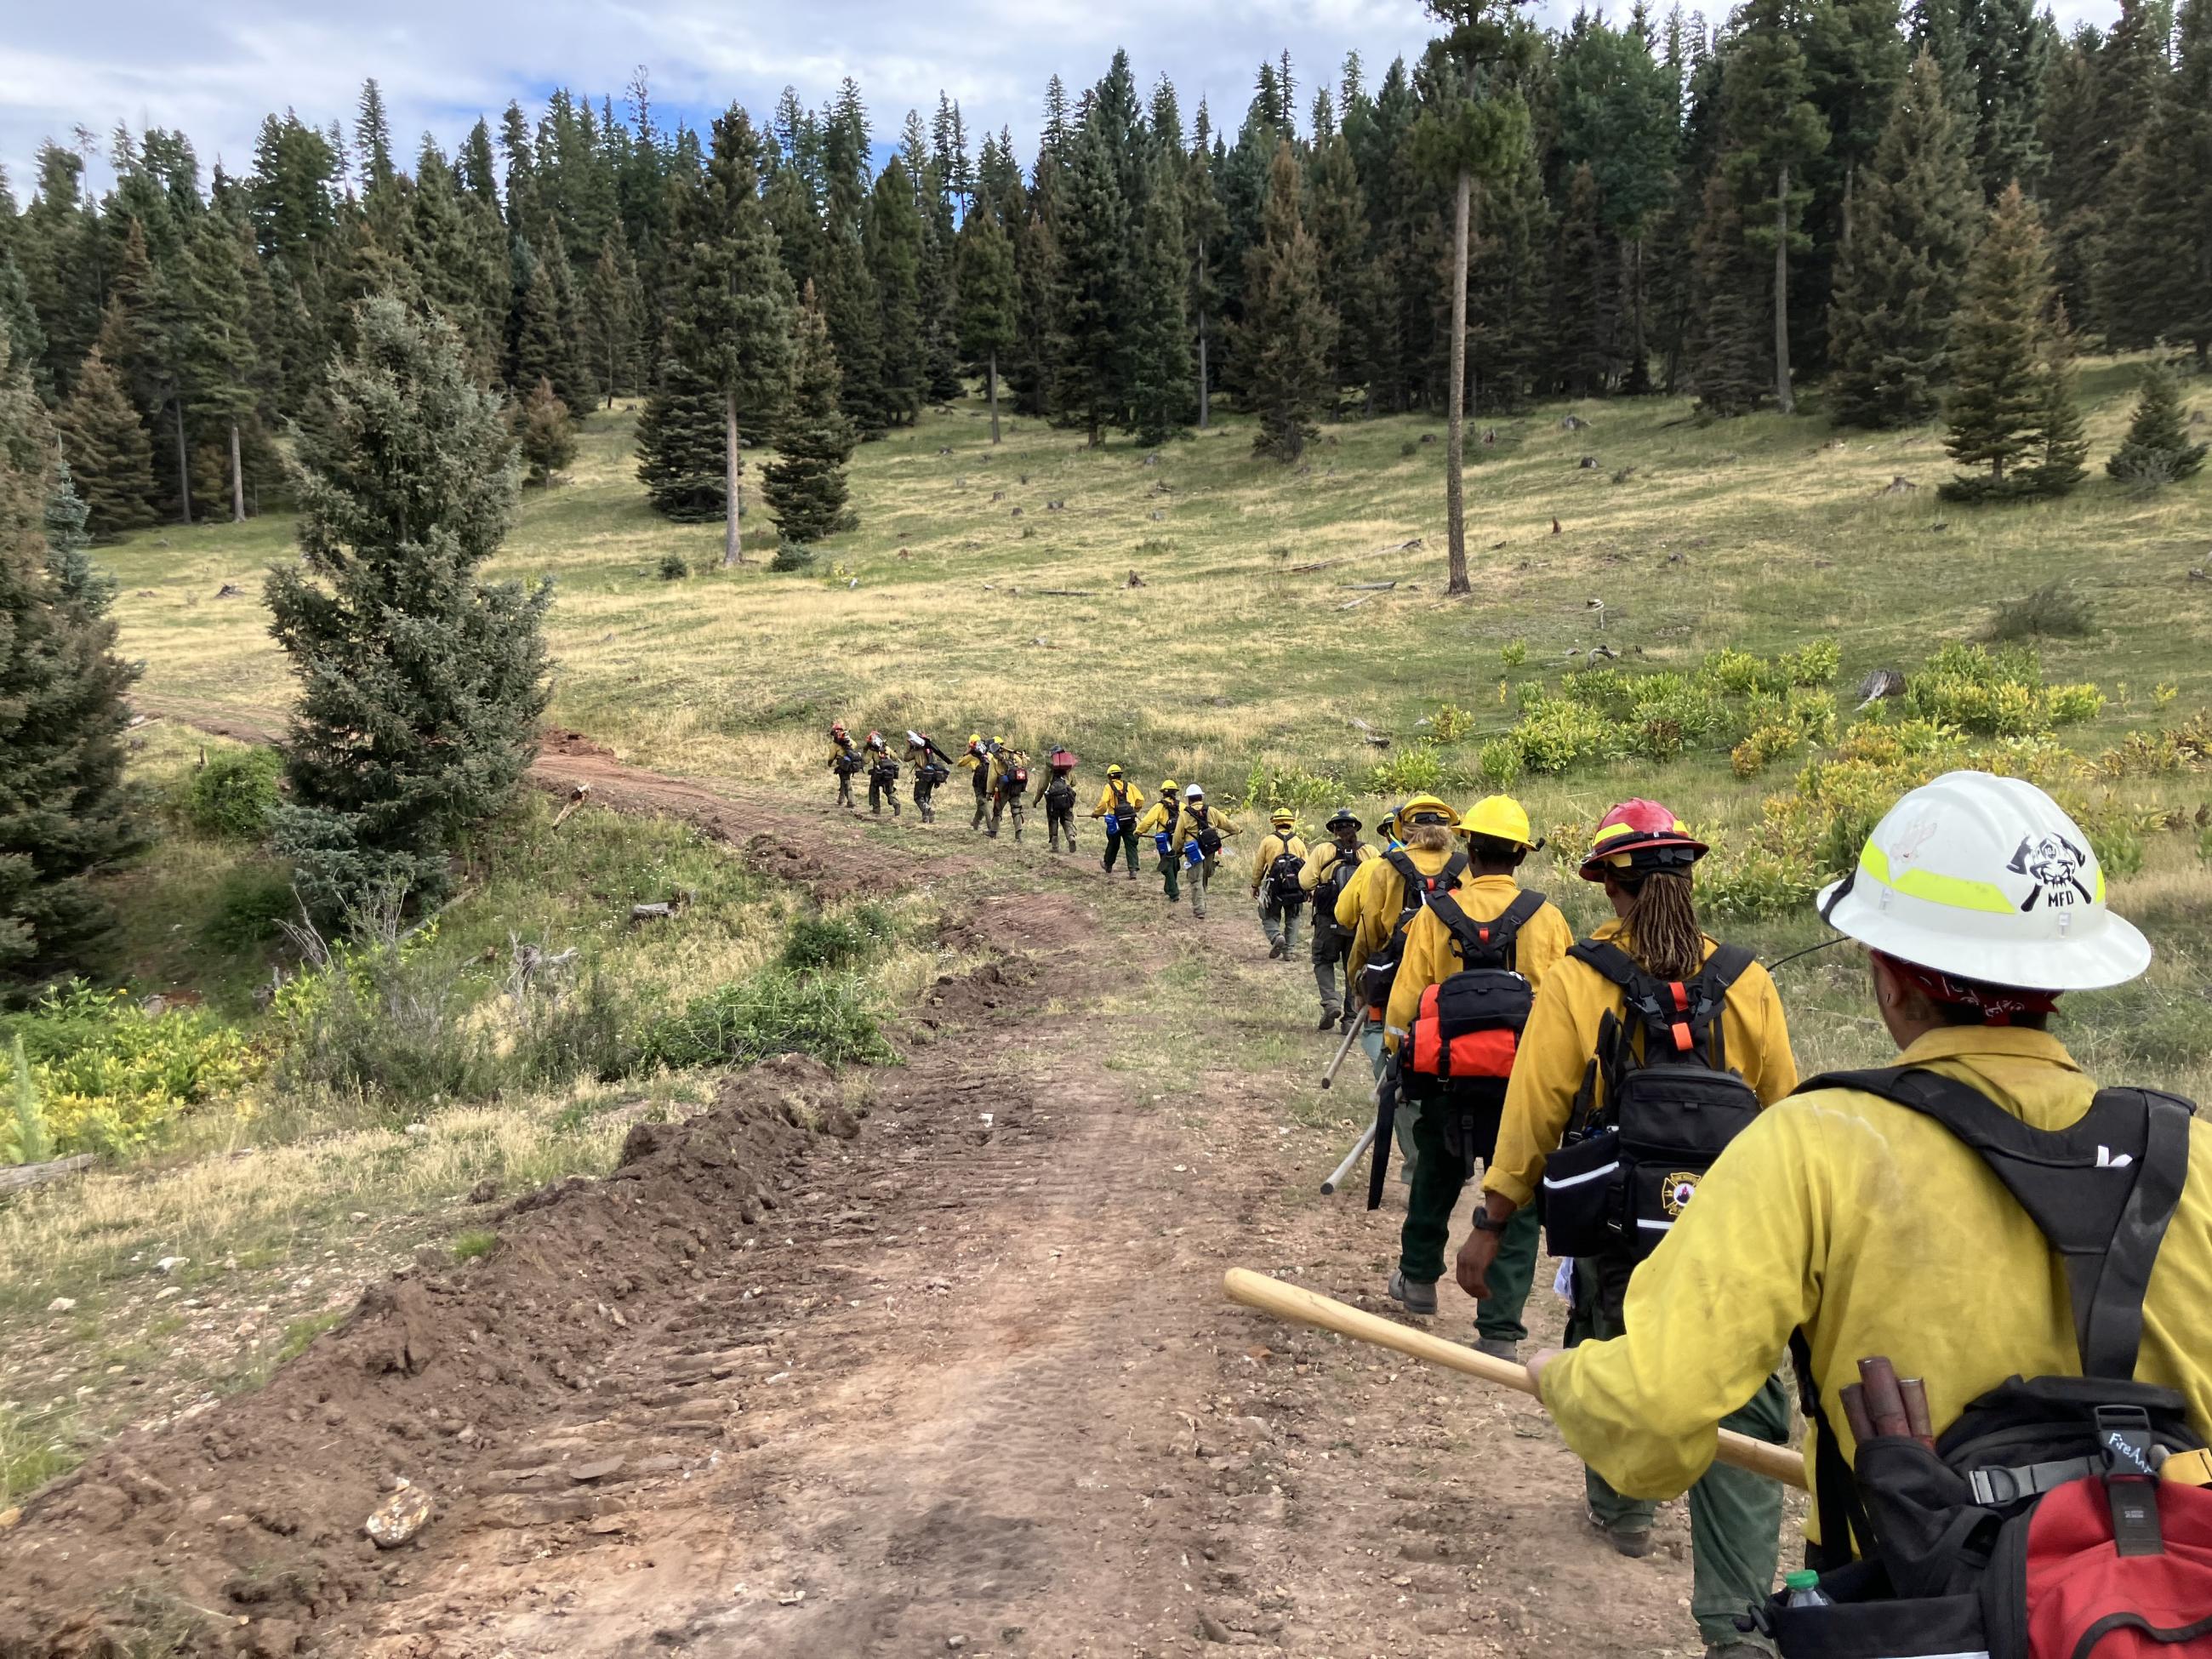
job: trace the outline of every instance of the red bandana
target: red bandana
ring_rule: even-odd
[[[1976,1008],[1990,1026],[2008,1026],[2021,1015],[2049,1015],[2055,1008],[2059,993],[1988,984],[1981,981],[1955,977],[1876,951],[1875,955],[1905,983],[1938,1003]]]

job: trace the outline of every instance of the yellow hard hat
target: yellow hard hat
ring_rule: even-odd
[[[1176,791],[1179,787],[1176,780],[1170,778],[1163,779],[1160,787],[1163,793],[1170,794]]]
[[[968,740],[969,746],[974,747],[981,744],[982,738],[980,733],[972,733]]]
[[[1123,775],[1123,769],[1118,764],[1111,764],[1107,769],[1107,776],[1118,778]]]
[[[1409,827],[1419,818],[1429,818],[1453,830],[1460,828],[1457,816],[1447,803],[1431,794],[1422,793],[1413,796],[1398,809],[1396,822],[1401,830]]]
[[[1277,825],[1288,825],[1295,823],[1295,816],[1291,810],[1286,807],[1273,809],[1271,817],[1271,821]]]
[[[1530,821],[1522,805],[1510,796],[1501,794],[1488,796],[1471,805],[1462,817],[1459,827],[1464,834],[1486,836],[1533,850],[1538,844],[1533,836]]]

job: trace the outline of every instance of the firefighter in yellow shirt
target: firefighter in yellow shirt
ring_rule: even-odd
[[[975,802],[970,830],[983,829],[990,809],[994,769],[990,747],[980,733],[971,733],[964,752],[953,764],[956,769],[970,770]]]
[[[1126,778],[1122,766],[1116,764],[1108,767],[1105,782],[1091,817],[1103,820],[1105,837],[1103,868],[1109,876],[1120,854],[1130,881],[1137,879],[1139,823],[1145,799],[1142,791]]]
[[[1434,1073],[1437,1046],[1412,1042],[1427,993],[1466,970],[1487,966],[1488,926],[1510,919],[1510,941],[1494,962],[1538,991],[1574,941],[1571,929],[1557,907],[1519,884],[1517,872],[1540,844],[1520,802],[1499,794],[1474,803],[1460,819],[1472,866],[1468,878],[1452,896],[1455,915],[1431,902],[1410,921],[1386,1012],[1384,1042],[1397,1061],[1382,1083],[1410,1097],[1431,1097],[1416,1119],[1417,1164],[1411,1176],[1399,1267],[1388,1289],[1409,1312],[1433,1316],[1452,1216],[1477,1159],[1492,1163],[1510,1050],[1499,1045],[1506,1072],[1457,1084],[1466,1104],[1435,1099],[1455,1090]],[[1540,1231],[1533,1206],[1513,1217],[1489,1276],[1490,1294],[1477,1310],[1478,1348],[1494,1357],[1514,1360],[1528,1333],[1522,1318],[1534,1276]],[[1474,1119],[1452,1145],[1451,1127],[1461,1118]]]
[[[1348,976],[1345,989],[1340,990],[1340,977],[1351,942],[1351,931],[1337,921],[1337,905],[1347,884],[1366,862],[1377,855],[1373,846],[1359,839],[1363,822],[1347,807],[1340,807],[1327,822],[1331,838],[1313,846],[1298,879],[1313,908],[1311,961],[1322,1010],[1317,1030],[1349,1029],[1348,1021],[1359,1016],[1356,996],[1349,994]]]
[[[1238,832],[1233,823],[1207,805],[1202,787],[1194,783],[1185,787],[1182,805],[1171,839],[1171,851],[1184,860],[1183,876],[1189,888],[1192,914],[1200,921],[1206,917],[1206,896],[1211,879],[1218,866],[1224,839]]]
[[[1298,880],[1309,853],[1305,843],[1295,832],[1295,816],[1289,808],[1276,808],[1271,814],[1271,832],[1261,841],[1255,851],[1250,887],[1251,896],[1257,902],[1263,931],[1269,941],[1271,959],[1285,959],[1295,945],[1297,920],[1307,896]]]
[[[1869,948],[1874,1000],[1905,1070],[1825,1079],[1757,1118],[1729,1145],[1627,1295],[1626,1334],[1532,1361],[1542,1395],[1569,1443],[1621,1489],[1656,1499],[1680,1491],[1708,1468],[1717,1422],[1766,1375],[1799,1331],[1834,1455],[1808,1434],[1819,1544],[1808,1563],[1828,1566],[1849,1557],[1850,1540],[1822,1518],[1841,1501],[1828,1476],[1857,1453],[1842,1395],[1860,1358],[1880,1355],[1925,1387],[1930,1426],[1940,1435],[1976,1397],[2016,1376],[2081,1377],[2112,1274],[2103,1275],[2078,1331],[2068,1273],[1995,1157],[1984,1157],[1935,1113],[1978,1110],[1978,1133],[2051,1173],[2063,1169],[2063,1196],[2111,1188],[2113,1213],[2156,1217],[2144,1194],[2156,1170],[2172,1203],[2140,1291],[2137,1346],[2106,1371],[2178,1392],[2197,1437],[2212,1441],[2212,1354],[2204,1316],[2212,1304],[2212,1126],[2138,1095],[2116,1112],[2046,1026],[2062,993],[2118,985],[2140,975],[2152,954],[2142,933],[2105,907],[2105,881],[2085,835],[2045,793],[2022,781],[1955,771],[1905,795],[1879,823],[1850,876],[1820,896],[1823,918]],[[2212,1480],[2212,1459],[2190,1452],[2160,1471],[2194,1486]],[[2061,1138],[2096,1112],[2096,1130]]]
[[[1581,875],[1604,886],[1616,918],[1573,949],[1547,975],[1521,1039],[1481,1206],[1457,1261],[1458,1282],[1480,1301],[1492,1292],[1488,1275],[1506,1229],[1543,1179],[1553,1254],[1575,1255],[1570,1340],[1617,1337],[1632,1273],[1639,1284],[1666,1277],[1665,1261],[1638,1267],[1650,1240],[1662,1237],[1701,1171],[1680,1153],[1657,1192],[1615,1190],[1631,1160],[1597,1134],[1563,1150],[1563,1140],[1601,1122],[1662,1121],[1695,1146],[1685,1122],[1737,1124],[1791,1091],[1798,1079],[1773,981],[1746,951],[1719,945],[1701,931],[1692,902],[1692,869],[1706,849],[1665,805],[1638,799],[1613,808],[1600,823]],[[1772,1481],[1732,1468],[1715,1467],[1689,1494],[1694,1570],[1692,1610],[1711,1655],[1764,1659],[1765,1650],[1741,1638],[1733,1619],[1770,1590],[1778,1559],[1783,1493]],[[1639,1495],[1621,1493],[1593,1468],[1585,1472],[1589,1518],[1625,1556],[1649,1554],[1655,1505]],[[1789,1396],[1771,1365],[1731,1402],[1728,1426],[1778,1444],[1787,1441]],[[1594,1172],[1565,1173],[1570,1152],[1612,1157]],[[1571,1238],[1570,1217],[1597,1216]]]
[[[1167,777],[1160,785],[1158,799],[1138,817],[1134,832],[1140,837],[1152,837],[1157,851],[1164,896],[1170,902],[1180,902],[1180,860],[1174,852],[1174,833],[1180,816],[1181,802],[1176,781]]]

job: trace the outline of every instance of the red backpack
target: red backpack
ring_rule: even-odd
[[[1824,1417],[1802,1333],[1792,1346],[1817,1440],[1814,1462],[1825,1552],[1841,1559],[1844,1540],[1856,1538],[1861,1559],[1820,1577],[1821,1605],[1778,1598],[1749,1620],[1774,1638],[1784,1659],[1903,1659],[1908,1656],[1988,1656],[1988,1659],[2172,1659],[2212,1655],[2212,1487],[2173,1477],[2212,1480],[2212,1463],[2178,1393],[2134,1382],[2145,1287],[2187,1176],[2192,1109],[2186,1100],[2141,1089],[2101,1091],[2081,1121],[2061,1132],[2033,1129],[1969,1085],[1930,1072],[1900,1068],[1819,1077],[1803,1088],[1845,1087],[1875,1094],[1935,1119],[1977,1152],[2039,1226],[2065,1265],[2083,1375],[2010,1379],[1972,1401],[1930,1448],[1911,1436],[1874,1436],[1847,1465]]]

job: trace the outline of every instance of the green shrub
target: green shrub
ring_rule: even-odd
[[[1518,744],[1510,738],[1502,738],[1483,744],[1478,753],[1477,773],[1483,785],[1494,793],[1509,788],[1520,776],[1522,767],[1522,754]]]
[[[1360,793],[1374,797],[1399,798],[1419,793],[1440,793],[1450,780],[1444,763],[1433,746],[1424,743],[1407,749],[1370,769]]]
[[[1560,774],[1577,763],[1604,758],[1618,751],[1620,745],[1614,726],[1600,713],[1574,700],[1557,698],[1542,701],[1522,721],[1512,733],[1526,771],[1547,775]]]
[[[2084,638],[2094,632],[2094,611],[2091,602],[2079,593],[2065,578],[2055,580],[2020,599],[2001,602],[1991,622],[1988,637],[1996,641],[2014,641],[2033,637]]]
[[[1840,668],[1840,648],[1833,640],[1823,639],[1811,641],[1794,652],[1784,653],[1776,659],[1776,665],[1792,686],[1810,688],[1831,685]]]
[[[481,1229],[465,1230],[454,1237],[450,1248],[456,1262],[480,1259],[489,1255],[499,1244],[499,1237],[496,1232]]]
[[[267,865],[246,865],[225,873],[215,895],[211,912],[202,928],[202,937],[210,946],[228,952],[243,952],[279,936],[283,922],[297,916],[300,909],[286,872]]]
[[[1248,771],[1243,799],[1248,805],[1269,807],[1285,806],[1295,808],[1328,807],[1340,804],[1346,790],[1336,779],[1295,765],[1274,766],[1255,762]]]
[[[2045,687],[2039,659],[2032,647],[2014,647],[1992,652],[1980,644],[1953,643],[1940,649],[1907,684],[1901,707],[1907,717],[1930,719],[1969,732],[1996,737],[2021,738],[2045,735],[2056,726],[2095,718],[2104,708],[2104,697],[2095,686],[2086,684]]]
[[[787,541],[780,542],[769,565],[772,570],[789,573],[804,572],[812,569],[816,556],[811,548],[801,543]]]
[[[662,580],[671,581],[686,580],[691,573],[689,562],[681,552],[672,550],[664,554],[659,565],[659,574]]]
[[[1524,665],[1528,660],[1528,650],[1525,641],[1518,639],[1508,642],[1502,649],[1500,655],[1503,666],[1509,670],[1517,669]]]
[[[277,783],[283,763],[275,749],[258,748],[222,749],[210,755],[205,764],[194,772],[185,791],[184,807],[186,820],[204,835],[258,842],[268,835],[270,813],[280,801]]]
[[[20,1035],[11,1037],[9,1046],[11,1102],[15,1135],[12,1161],[21,1164],[44,1162],[51,1152],[51,1144],[43,1113]]]
[[[120,991],[96,993],[79,981],[1,1021],[0,1033],[21,1043],[50,1153],[129,1154],[157,1143],[179,1115],[240,1091],[258,1067],[255,1053],[240,1032],[196,1008],[149,1016]],[[13,1113],[0,1123],[0,1149],[22,1158],[23,1130]]]
[[[881,1034],[869,994],[862,982],[851,975],[795,973],[787,969],[769,969],[690,1002],[682,1012],[653,1022],[641,1035],[638,1047],[639,1064],[678,1069],[752,1062],[786,1052],[805,1052],[830,1065],[855,1061],[883,1063],[896,1058]]]
[[[878,946],[896,937],[896,923],[887,911],[874,903],[864,903],[840,916],[800,916],[791,924],[780,958],[785,967],[797,972],[816,972],[841,969],[864,963],[878,953]]]

